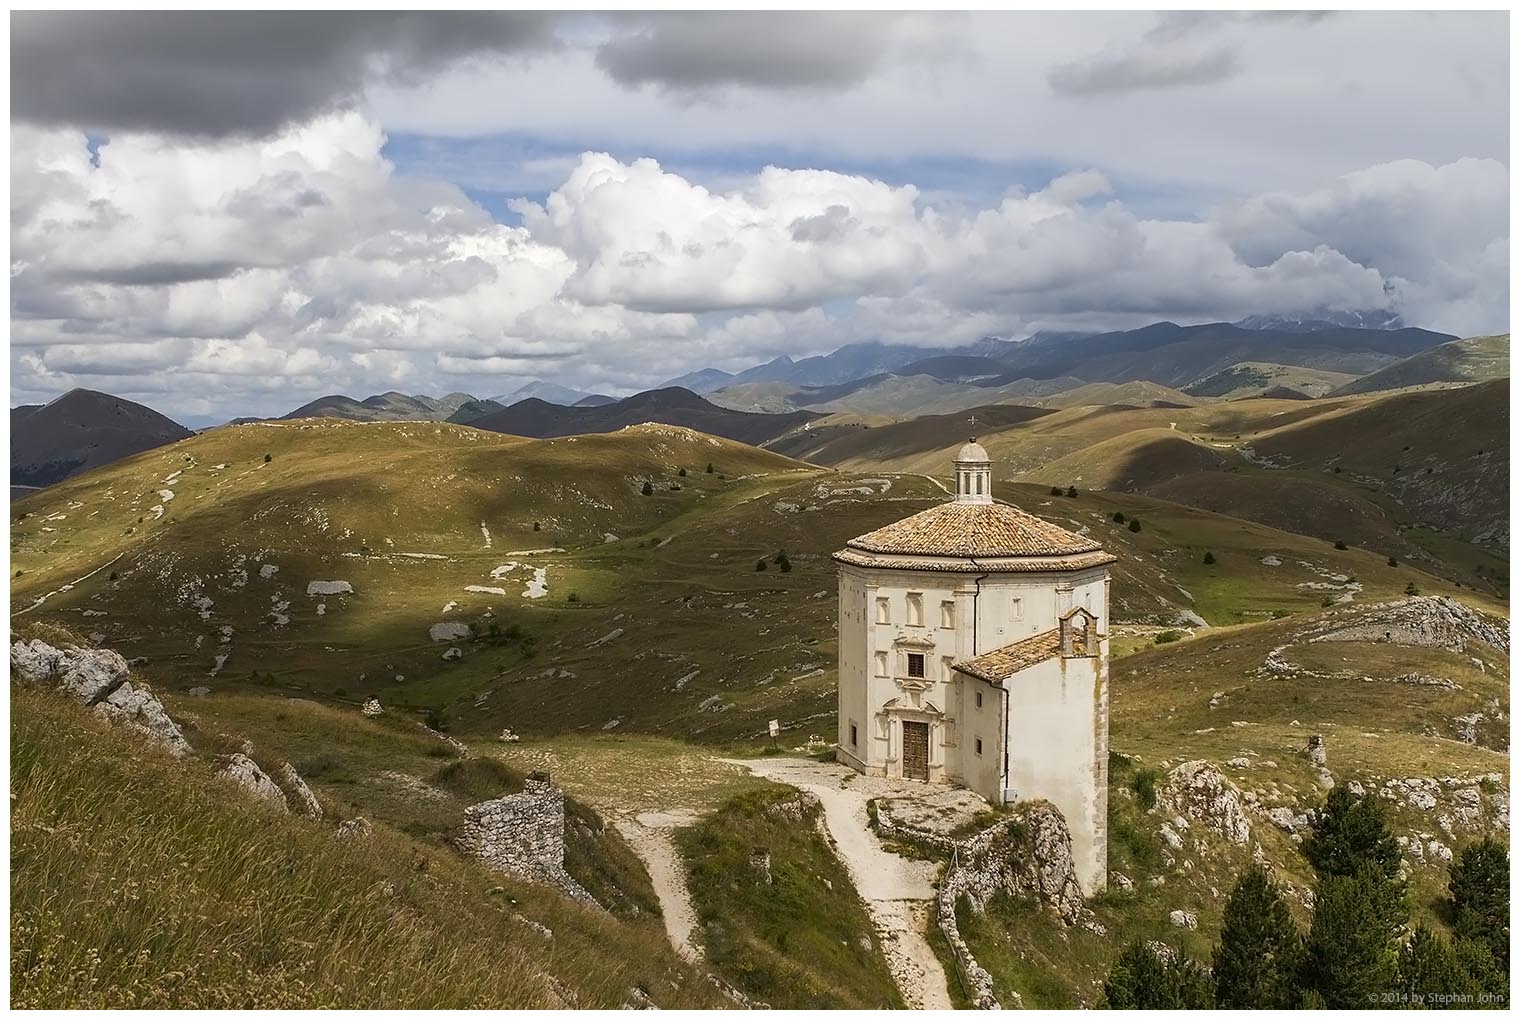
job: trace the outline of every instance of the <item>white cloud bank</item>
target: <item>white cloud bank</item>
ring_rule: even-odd
[[[522,226],[500,225],[454,185],[399,176],[382,156],[383,132],[359,113],[338,113],[260,140],[172,141],[145,134],[114,135],[93,160],[85,135],[69,129],[12,128],[13,400],[48,397],[72,385],[100,385],[181,413],[281,411],[318,392],[497,390],[513,377],[553,376],[589,387],[628,390],[710,363],[813,352],[862,338],[944,345],[1050,327],[1130,325],[1162,318],[1196,321],[1278,311],[1391,308],[1417,324],[1462,334],[1507,328],[1508,171],[1500,162],[1468,158],[1438,167],[1410,159],[1373,166],[1304,192],[1261,194],[1177,220],[1145,219],[1128,208],[1099,171],[1069,173],[1035,192],[1011,191],[990,209],[938,208],[912,188],[823,170],[766,168],[719,193],[644,161],[587,152],[543,203],[513,202]]]

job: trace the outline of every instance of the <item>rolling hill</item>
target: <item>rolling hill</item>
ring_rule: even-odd
[[[75,389],[45,405],[24,405],[11,410],[11,480],[14,485],[45,486],[142,451],[172,443],[189,437],[194,433],[144,405],[96,391]]]
[[[1426,350],[1340,387],[1333,395],[1343,395],[1439,384],[1460,385],[1509,377],[1509,334],[1453,340]]]
[[[331,395],[318,398],[282,416],[284,420],[326,417],[357,421],[402,421],[445,420],[466,405],[477,399],[465,393],[452,393],[438,399],[423,395],[408,395],[393,391],[358,400],[342,395]]]

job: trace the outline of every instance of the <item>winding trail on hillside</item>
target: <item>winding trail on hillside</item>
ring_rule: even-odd
[[[699,818],[695,813],[674,810],[661,812],[644,812],[632,817],[621,817],[614,821],[615,828],[644,863],[660,905],[668,938],[677,953],[690,962],[698,962],[704,957],[700,945],[693,937],[698,921],[696,909],[690,896],[684,865],[671,837],[672,829],[693,824]]]
[[[38,597],[32,604],[12,613],[13,617],[25,614],[36,609],[54,595],[69,591],[74,587],[120,560],[126,553],[122,553],[91,571],[61,586],[57,589]]]
[[[919,1009],[952,1009],[946,974],[925,936],[935,891],[933,886],[934,866],[927,862],[908,859],[886,851],[869,825],[866,802],[880,792],[870,781],[842,765],[820,763],[810,759],[774,758],[726,762],[744,767],[759,776],[802,789],[818,797],[835,850],[852,879],[878,933],[890,969],[908,1007]]]

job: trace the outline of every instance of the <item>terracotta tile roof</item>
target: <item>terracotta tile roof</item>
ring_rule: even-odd
[[[988,558],[1016,556],[1061,556],[1102,550],[1100,543],[1056,526],[1007,504],[995,503],[982,504],[947,502],[848,541],[848,548],[883,554]]]
[[[1058,629],[1052,629],[1018,641],[977,657],[953,662],[952,669],[995,684],[1027,668],[1060,655],[1060,634]]]
[[[939,558],[920,556],[884,556],[848,548],[834,553],[832,558],[837,562],[850,565],[873,568],[972,574],[1075,571],[1114,563],[1118,558],[1112,554],[1101,551],[1062,557],[953,558]]]

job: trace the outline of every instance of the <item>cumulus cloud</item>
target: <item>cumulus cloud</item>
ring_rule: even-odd
[[[158,404],[185,412],[277,412],[324,391],[500,391],[529,376],[626,393],[707,364],[733,368],[782,353],[806,355],[863,339],[941,346],[1044,328],[1136,325],[1161,318],[1194,321],[1308,309],[1393,309],[1420,324],[1467,333],[1502,328],[1507,318],[1507,169],[1493,161],[1383,163],[1303,191],[1262,193],[1184,218],[1146,217],[1125,203],[1105,174],[1089,169],[1060,175],[1035,190],[1014,189],[983,209],[938,204],[910,186],[826,170],[768,167],[711,189],[649,160],[586,152],[543,200],[514,202],[520,225],[498,223],[454,185],[400,175],[384,157],[380,128],[357,113],[329,114],[268,137],[172,143],[153,133],[117,134],[94,151],[80,131],[19,126],[12,134],[12,356],[14,393],[35,400],[73,385],[100,385],[128,395],[170,394]]]
[[[15,12],[12,17],[12,116],[32,123],[208,135],[267,134],[287,124],[352,103],[366,81],[376,77],[406,82],[470,56],[531,54],[559,47],[552,15],[521,12],[194,12]]]

